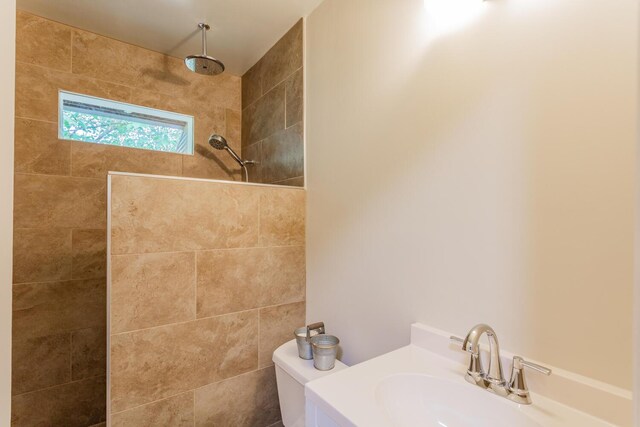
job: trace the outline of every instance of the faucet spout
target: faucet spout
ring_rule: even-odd
[[[510,381],[506,383],[503,373],[497,336],[494,330],[486,324],[478,324],[470,330],[464,340],[452,335],[451,341],[458,344],[462,343],[462,350],[470,354],[470,362],[465,377],[467,381],[484,389],[511,400],[519,404],[531,405],[531,398],[524,374],[525,367],[547,375],[551,375],[551,370],[543,366],[525,360],[517,355],[513,357]],[[489,363],[488,372],[484,372],[481,361],[479,341],[485,333],[489,341]]]
[[[490,355],[487,373],[480,373],[481,377],[486,383],[486,387],[494,391],[499,394],[504,394],[506,381],[503,372],[500,357],[499,345],[496,333],[489,325],[483,324],[479,324],[470,330],[463,342],[463,349],[467,350],[479,358],[480,351],[479,342],[483,334],[486,334],[489,340]],[[478,372],[468,372],[470,382],[477,382]]]

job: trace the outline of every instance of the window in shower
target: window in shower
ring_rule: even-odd
[[[92,143],[192,155],[194,148],[193,139],[194,118],[191,116],[93,97],[63,91],[59,91],[59,138]]]

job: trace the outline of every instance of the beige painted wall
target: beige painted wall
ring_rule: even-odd
[[[9,425],[11,410],[11,306],[12,284],[12,232],[13,188],[13,143],[13,124],[15,84],[14,79],[15,43],[15,0],[8,0],[0,3],[0,51],[3,52],[2,65],[0,69],[0,132],[0,140],[4,142],[0,146],[0,425]]]
[[[325,320],[329,330],[342,338],[347,363],[355,363],[408,343],[409,323],[419,321],[463,336],[477,322],[487,322],[497,329],[502,347],[549,364],[631,390],[632,381],[632,307],[637,49],[637,1],[598,2],[571,0],[429,0],[427,11],[423,0],[392,1],[327,0],[307,19],[307,48],[308,321]]]

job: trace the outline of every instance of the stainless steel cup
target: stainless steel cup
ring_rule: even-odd
[[[294,333],[296,340],[298,349],[299,357],[306,360],[311,360],[313,356],[311,345],[311,338],[319,334],[324,334],[325,331],[323,322],[319,322],[307,326],[296,329]]]
[[[322,335],[317,335],[311,338],[311,343],[314,362],[314,367],[319,370],[323,371],[327,371],[334,368],[337,355],[339,340],[338,338],[332,335],[320,334]]]

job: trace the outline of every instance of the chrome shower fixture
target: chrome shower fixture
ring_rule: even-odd
[[[243,160],[228,144],[227,140],[223,136],[215,134],[212,134],[209,138],[209,143],[214,149],[219,150],[226,150],[231,156],[242,168],[244,172],[245,182],[249,182],[249,177],[248,172],[247,165],[255,165],[256,162],[251,160]]]
[[[201,23],[197,25],[201,29],[202,35],[202,39],[203,53],[200,55],[191,55],[186,57],[184,61],[187,68],[191,71],[199,74],[212,76],[220,74],[225,70],[224,64],[219,60],[207,55],[207,39],[206,34],[210,27],[207,23]]]

